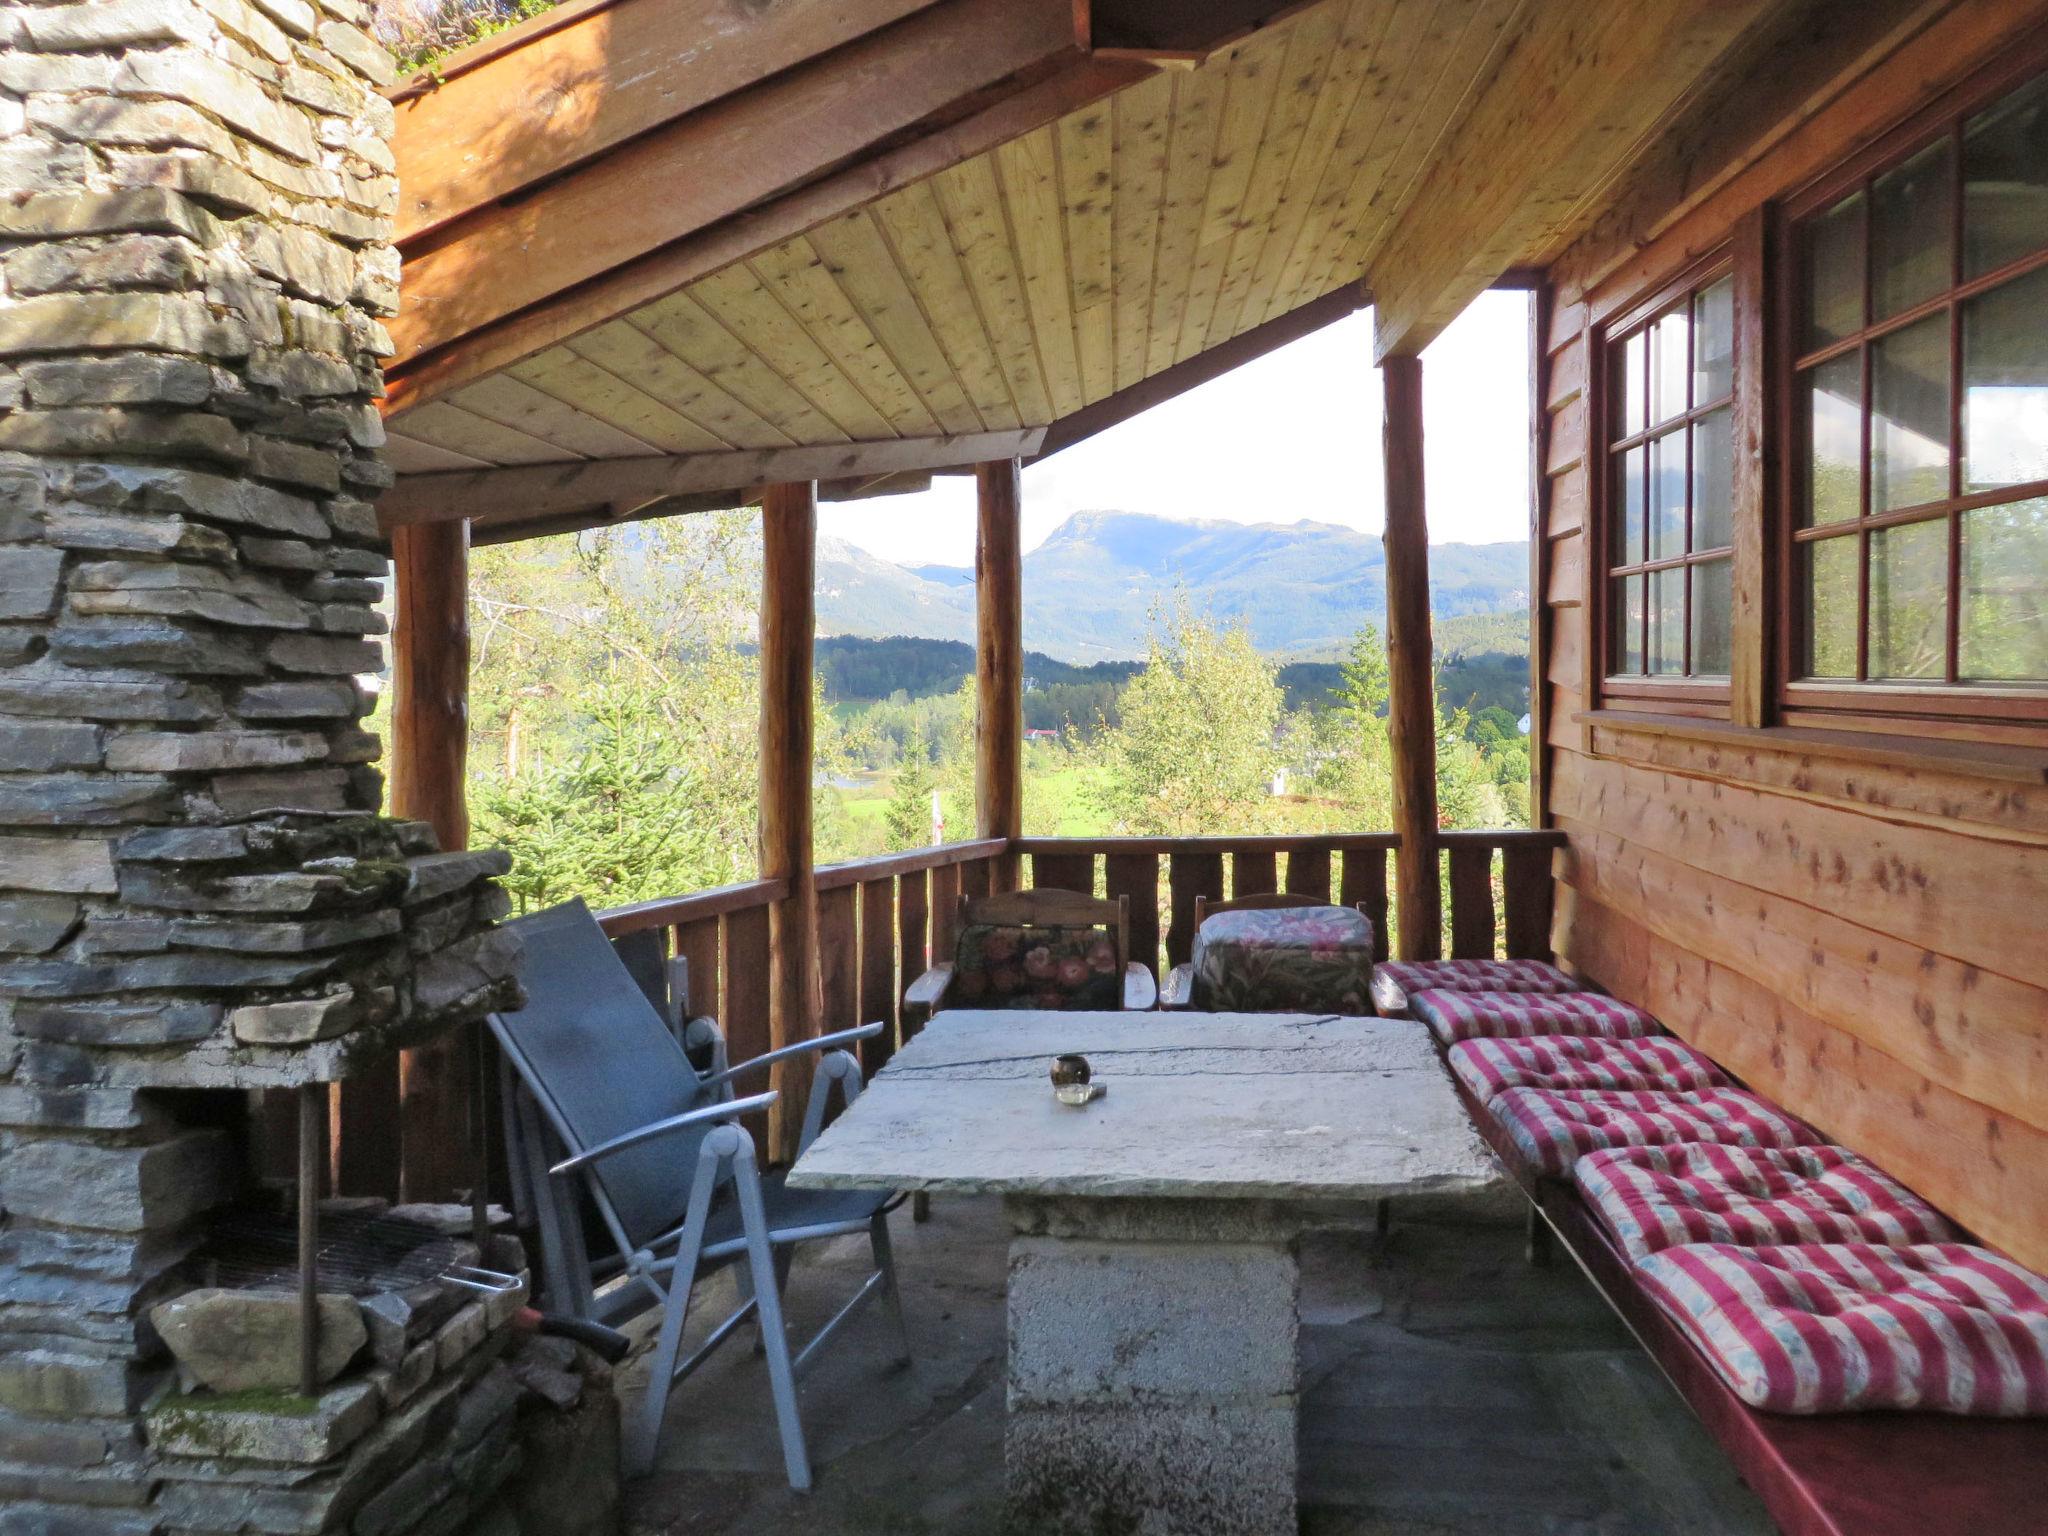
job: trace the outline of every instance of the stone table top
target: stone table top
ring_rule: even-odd
[[[1332,1201],[1477,1193],[1498,1185],[1498,1166],[1472,1127],[1424,1027],[1409,1020],[1278,1014],[1096,1013],[956,1010],[943,1012],[881,1071],[858,1100],[799,1159],[788,1180],[795,1187],[923,1190],[1020,1196]],[[1108,1093],[1081,1109],[1056,1102],[1047,1075],[1053,1054],[1083,1052]]]

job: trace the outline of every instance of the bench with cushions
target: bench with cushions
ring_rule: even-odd
[[[1395,987],[1375,979],[1375,1002],[1432,1027],[1473,1118],[1551,1230],[1568,1248],[1707,1425],[1789,1536],[2012,1536],[2048,1529],[2048,1284],[2046,1280],[1974,1244],[1898,1181],[1738,1084],[1707,1057],[1655,1027],[1616,1031],[1605,1007],[1530,1010],[1530,990],[1548,999],[1597,993],[1499,987],[1472,962],[1440,962],[1390,1008]]]

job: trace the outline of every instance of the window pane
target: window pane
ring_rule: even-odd
[[[1693,402],[1695,406],[1707,404],[1731,392],[1733,379],[1733,333],[1732,278],[1724,277],[1701,292],[1694,300],[1694,321]]]
[[[1733,463],[1732,408],[1722,408],[1697,421],[1693,428],[1693,529],[1692,548],[1696,551],[1723,547],[1732,543],[1732,473]]]
[[[1945,138],[1881,177],[1873,185],[1870,235],[1873,320],[1881,320],[1946,290],[1951,285],[1952,247],[1950,144]]]
[[[1619,482],[1614,500],[1617,516],[1614,545],[1615,562],[1625,565],[1640,564],[1644,558],[1645,473],[1647,460],[1647,447],[1639,446],[1619,456],[1616,461]]]
[[[1649,633],[1649,671],[1654,674],[1668,675],[1683,674],[1685,667],[1684,649],[1686,626],[1685,606],[1686,572],[1683,566],[1651,572],[1651,607]]]
[[[1948,496],[1949,375],[1948,315],[1940,312],[1872,343],[1871,509],[1873,513],[1912,506]]]
[[[2048,332],[2041,323],[2048,310],[2048,268],[2042,268],[1969,301],[1963,308],[1965,491],[1976,491],[2048,479]]]
[[[1640,674],[1642,670],[1642,640],[1644,577],[1639,575],[1616,579],[1613,585],[1613,648],[1612,664],[1615,673],[1629,675]]]
[[[1948,544],[1948,524],[1945,518],[1872,531],[1870,549],[1868,674],[1873,679],[1941,679],[1945,677]]]
[[[2016,91],[1966,125],[1964,157],[1964,257],[1966,277],[1975,277],[2048,246],[2048,117],[2048,76]]]
[[[1805,640],[1806,674],[1818,678],[1855,678],[1856,670],[1858,607],[1857,537],[1853,535],[1829,538],[1802,545],[1805,595]]]
[[[1616,435],[1622,437],[1632,436],[1642,431],[1646,425],[1645,411],[1648,343],[1646,332],[1638,331],[1614,349],[1612,367],[1612,388],[1616,404]]]
[[[2048,682],[2048,499],[2038,499],[1973,510],[1962,518],[1959,667],[1963,679]]]
[[[1804,226],[1801,257],[1801,281],[1807,319],[1804,345],[1810,349],[1859,331],[1863,322],[1863,194],[1858,191]]]
[[[1680,309],[1659,319],[1652,329],[1650,420],[1652,424],[1667,421],[1688,409],[1688,386],[1692,369],[1691,326],[1688,310]]]
[[[1732,560],[1723,558],[1693,566],[1692,589],[1692,670],[1695,675],[1726,676],[1730,669],[1732,593]]]
[[[1860,510],[1861,409],[1861,356],[1852,352],[1813,369],[1806,380],[1809,457],[1808,502],[1805,521],[1811,527],[1858,517]]]
[[[1671,558],[1685,553],[1686,517],[1686,432],[1681,428],[1649,442],[1649,558],[1653,560]]]

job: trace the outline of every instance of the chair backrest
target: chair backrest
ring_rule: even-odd
[[[1260,893],[1225,900],[1196,894],[1194,908],[1194,925],[1197,931],[1208,916],[1228,911],[1289,909],[1328,905],[1327,901],[1308,895],[1293,893]]]
[[[680,1044],[626,967],[583,902],[577,900],[513,921],[526,947],[522,980],[528,999],[521,1011],[491,1016],[491,1028],[516,1072],[572,1156],[661,1119],[681,1114],[700,1103],[701,1085]],[[681,1220],[699,1128],[661,1137],[603,1160],[592,1167],[601,1206],[608,1206],[629,1244],[647,1241]]]
[[[1122,1008],[1129,951],[1128,896],[1107,899],[1048,887],[959,899],[953,977],[947,998],[949,1006],[1103,1010]]]

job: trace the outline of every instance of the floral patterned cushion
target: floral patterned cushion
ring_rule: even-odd
[[[1629,1038],[1652,1036],[1662,1031],[1653,1017],[1638,1007],[1602,994],[1583,992],[1558,994],[1471,992],[1428,990],[1411,996],[1409,1014],[1429,1026],[1444,1044],[1472,1038],[1521,1038],[1558,1035],[1578,1035]]]
[[[1373,997],[1383,1014],[1394,1015],[1407,1011],[1409,997],[1424,990],[1555,993],[1580,991],[1581,987],[1554,965],[1533,959],[1452,959],[1431,961],[1385,962],[1374,968]]]
[[[1824,1138],[1801,1121],[1748,1091],[1729,1088],[1693,1092],[1567,1091],[1515,1087],[1496,1096],[1485,1107],[1526,1162],[1538,1172],[1549,1176],[1566,1176],[1579,1156],[1610,1147],[1712,1142],[1751,1146],[1786,1147],[1821,1144]]]
[[[1322,1012],[1368,1015],[1375,936],[1370,921],[1353,908],[1319,906],[1228,911],[1209,916],[1196,936],[1193,953],[1193,1006],[1204,1011]]]
[[[945,998],[949,1007],[991,1009],[1118,1010],[1122,1005],[1123,980],[1117,968],[1114,940],[1107,930],[1097,927],[970,925],[963,928],[956,943],[954,974]]]
[[[1524,1038],[1474,1038],[1453,1043],[1447,1054],[1448,1063],[1482,1105],[1498,1093],[1517,1087],[1588,1090],[1700,1090],[1734,1085],[1712,1061],[1682,1041],[1669,1037],[1618,1039],[1579,1035],[1550,1035]]]
[[[1648,1295],[1688,1336],[1741,1400],[1763,1411],[1803,1414],[1889,1409],[2007,1417],[2048,1415],[2048,1280],[1982,1248],[1955,1243],[1892,1247],[1851,1243],[1819,1243],[1749,1248],[1723,1244],[1682,1244],[1648,1256],[1634,1267]]]
[[[1635,1261],[1666,1248],[1689,1243],[1727,1243],[1743,1246],[1856,1242],[1892,1246],[1953,1242],[1958,1235],[1943,1218],[1915,1194],[1846,1148],[1835,1146],[1777,1148],[1702,1144],[1618,1148],[1589,1153],[1574,1164],[1574,1179],[1596,1215]]]

